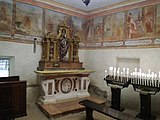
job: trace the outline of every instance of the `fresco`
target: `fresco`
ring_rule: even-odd
[[[115,32],[115,40],[123,40],[124,38],[124,28],[125,16],[125,12],[119,12],[121,13],[116,13],[116,23],[115,23],[116,25],[116,29],[114,30]]]
[[[107,41],[113,40],[115,38],[116,28],[116,23],[115,25],[116,21],[116,14],[111,14],[106,16],[105,16],[103,20],[104,26],[104,40]]]
[[[94,31],[94,40],[97,41],[102,41],[103,39],[103,21],[102,17],[96,17],[98,18],[94,18],[93,24],[94,28],[93,27]]]
[[[154,20],[155,10],[154,6],[147,6],[149,7],[145,7],[144,10],[145,11],[144,13],[144,17],[145,25],[144,23],[145,28],[144,26],[145,32],[145,37],[149,37],[153,36],[154,30]]]
[[[73,23],[74,28],[72,28],[73,32],[72,35],[76,35],[76,36],[80,37],[81,42],[84,42],[86,40],[86,36],[85,32],[86,34],[85,28],[86,28],[85,24],[85,20],[77,17],[72,16],[71,18]]]
[[[157,9],[156,14],[157,12],[156,17],[156,32],[155,32],[157,37],[159,37],[160,35],[160,4],[157,5]]]
[[[93,19],[90,19],[86,21],[86,32],[87,34],[86,33],[87,37],[87,41],[93,41],[94,31]]]
[[[0,31],[6,32],[10,32],[12,27],[12,7],[13,5],[12,0],[0,0]]]
[[[84,29],[85,25],[83,24],[85,24],[85,20],[82,19],[77,17],[67,15],[59,13],[54,11],[48,10],[46,10],[45,19],[45,34],[47,34],[49,32],[54,32],[52,33],[57,34],[57,29],[59,24],[63,22],[69,27],[71,31],[70,32],[70,36],[72,37],[76,35],[79,36],[81,41],[84,41],[86,38]]]
[[[135,9],[127,11],[126,25],[127,35],[126,35],[128,39],[137,38],[144,37],[145,33],[144,28],[143,24],[144,26],[144,20],[142,8],[138,8],[136,9]]]
[[[16,16],[15,25],[16,33],[20,34],[27,35],[42,36],[42,9],[38,7],[29,5],[28,4],[18,3],[17,1],[16,6]]]
[[[46,10],[45,14],[46,12],[45,17],[45,34],[47,34],[49,32],[54,32],[52,33],[57,34],[57,29],[59,24],[64,21],[64,19],[66,15],[59,13],[49,10]]]

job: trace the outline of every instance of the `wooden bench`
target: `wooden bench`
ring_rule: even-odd
[[[85,106],[86,112],[86,120],[94,120],[93,115],[92,117],[93,111],[95,111],[99,112],[103,114],[119,120],[137,120],[137,118],[127,114],[126,113],[115,110],[103,104],[98,104],[92,101],[88,100],[85,100],[81,101],[78,103],[84,106]]]

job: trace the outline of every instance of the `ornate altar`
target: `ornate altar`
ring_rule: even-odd
[[[70,35],[70,31],[69,27],[68,27],[63,23],[58,26],[58,32],[56,36],[54,33],[49,33],[47,34],[42,42],[42,57],[40,61],[39,60],[39,65],[38,70],[47,70],[64,69],[83,69],[82,67],[82,63],[80,62],[79,61],[78,53],[79,45],[80,40],[78,36],[71,37]]]
[[[40,101],[44,104],[52,103],[56,103],[57,101],[64,100],[72,98],[78,98],[87,97],[91,95],[88,93],[88,88],[90,81],[89,77],[88,76],[94,71],[90,70],[84,70],[83,65],[83,63],[79,61],[78,53],[79,45],[80,40],[78,36],[71,36],[70,33],[71,30],[63,23],[58,26],[58,31],[56,36],[54,33],[49,33],[47,34],[42,42],[42,56],[40,61],[39,62],[39,66],[37,71],[35,71],[39,77],[41,81],[41,94],[39,98],[39,102]]]

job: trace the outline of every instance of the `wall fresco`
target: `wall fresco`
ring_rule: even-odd
[[[26,37],[23,39],[30,40],[26,36],[34,37],[34,36],[38,37],[42,39],[43,35],[42,36],[43,31],[46,35],[49,31],[57,34],[57,29],[59,24],[63,22],[72,29],[71,30],[69,35],[73,37],[75,35],[79,36],[81,41],[85,45],[92,43],[97,45],[101,47],[115,44],[115,46],[126,46],[131,45],[125,43],[134,43],[134,41],[139,44],[140,43],[135,41],[148,40],[146,39],[152,40],[152,43],[155,43],[155,39],[160,37],[160,4],[150,5],[133,9],[123,9],[126,11],[108,12],[107,10],[105,15],[92,17],[87,19],[74,16],[71,16],[69,10],[68,12],[60,13],[53,10],[55,9],[49,7],[45,7],[35,3],[31,5],[23,2],[14,2],[17,4],[13,4],[13,0],[0,0],[0,35],[2,38],[4,34],[10,37],[14,36],[15,39],[17,35],[24,36]],[[12,9],[16,7],[16,11]],[[17,15],[14,18],[13,15]],[[13,33],[15,30],[15,34]],[[132,42],[128,42],[131,40]],[[39,7],[36,6],[39,5]]]
[[[90,19],[86,21],[86,31],[87,35],[86,33],[87,37],[87,41],[93,41],[94,32],[94,28],[93,19]]]
[[[144,28],[143,24],[144,26],[144,20],[142,8],[138,8],[136,9],[135,9],[127,11],[126,26],[127,31],[127,35],[126,37],[130,39],[135,38],[137,38],[144,37],[145,33]]]
[[[12,0],[0,0],[0,31],[5,32],[11,32],[12,24],[12,13],[13,5]]]
[[[85,32],[86,34],[85,28],[86,30],[85,21],[86,20],[76,17],[72,16],[71,19],[72,19],[73,27],[74,28],[71,28],[73,31],[72,35],[76,35],[76,36],[80,37],[81,42],[84,42],[86,40],[86,36]]]
[[[107,41],[113,40],[115,38],[116,28],[116,24],[115,26],[116,20],[116,14],[111,14],[106,16],[105,16],[103,20],[104,26],[104,40]]]
[[[69,26],[71,31],[70,32],[70,36],[72,36],[72,37],[76,35],[79,36],[81,41],[85,41],[86,39],[86,35],[83,33],[85,33],[84,29],[85,31],[85,20],[74,16],[71,16],[59,13],[54,11],[48,10],[46,10],[45,19],[45,34],[47,34],[49,32],[54,32],[52,33],[57,34],[57,30],[58,26],[60,23],[64,23],[68,26]]]
[[[92,40],[97,41],[102,41],[103,39],[103,21],[102,17],[96,17],[98,18],[94,18],[93,21],[93,27],[94,31],[93,29],[94,35],[94,39]]]
[[[57,34],[57,29],[59,24],[64,21],[64,19],[66,15],[59,13],[49,10],[46,10],[45,15],[45,34],[47,34],[49,32],[54,32],[52,33]]]
[[[41,36],[42,34],[42,9],[38,7],[26,4],[20,3],[17,2],[16,5],[16,16],[15,25],[16,33],[21,34],[28,35]]]
[[[156,32],[155,33],[157,37],[160,37],[160,4],[158,4],[157,7],[156,14],[157,12],[156,17]]]
[[[155,6],[148,6],[144,8],[144,21],[145,21],[144,25],[145,27],[144,26],[145,32],[145,37],[152,37],[154,33],[154,22],[155,10]]]
[[[116,13],[116,21],[115,25],[116,23],[115,36],[115,40],[123,40],[124,38],[124,34],[125,28],[124,30],[125,25],[124,27],[125,17],[125,12],[119,12],[121,13]]]

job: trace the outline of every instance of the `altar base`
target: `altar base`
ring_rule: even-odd
[[[55,70],[53,71],[35,71],[38,75],[41,82],[41,93],[39,99],[39,103],[40,101],[43,105],[44,104],[56,103],[62,100],[65,100],[75,98],[80,98],[89,97],[90,95],[88,92],[88,88],[90,81],[89,77],[88,77],[90,73],[95,72],[91,70]]]
[[[69,114],[77,113],[85,110],[85,107],[79,104],[79,101],[86,99],[90,100],[99,104],[105,103],[105,101],[100,99],[98,99],[94,97],[84,97],[86,98],[81,98],[69,99],[66,101],[59,101],[58,103],[54,103],[45,105],[42,104],[38,101],[36,101],[37,106],[38,106],[43,113],[49,118],[52,120],[54,120],[55,119],[66,115]]]

